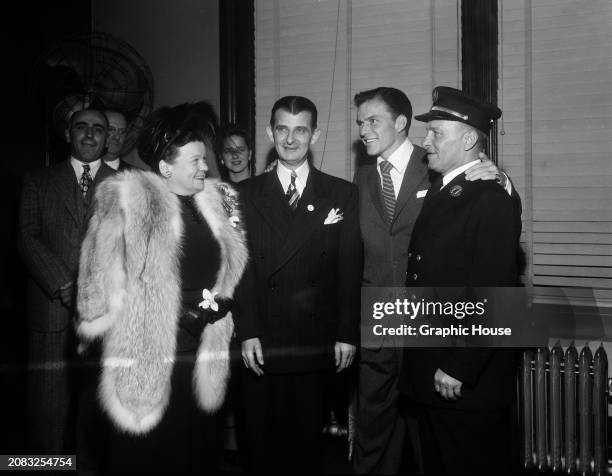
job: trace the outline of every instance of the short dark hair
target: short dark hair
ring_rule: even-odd
[[[162,107],[154,111],[147,119],[138,139],[138,153],[141,159],[156,173],[160,174],[159,165],[161,160],[172,163],[177,155],[177,149],[191,142],[214,143],[214,130],[212,125],[202,116],[201,111],[196,108],[196,104],[185,103],[172,107]]]
[[[400,90],[392,87],[379,87],[377,88],[368,90],[357,93],[354,97],[354,103],[356,107],[358,107],[365,102],[373,99],[377,99],[385,103],[395,120],[400,115],[404,115],[407,119],[407,123],[404,129],[407,135],[410,126],[413,112],[411,103],[407,96]]]
[[[97,109],[93,108],[86,108],[84,109],[80,109],[75,111],[70,114],[68,121],[68,129],[71,129],[73,125],[73,122],[79,114],[89,112],[100,113],[101,117],[105,123],[105,127],[108,129],[109,126],[108,119],[102,110]]]
[[[281,109],[289,112],[295,115],[305,111],[310,113],[311,117],[311,123],[310,125],[313,130],[317,128],[317,111],[316,107],[312,101],[305,97],[299,96],[286,96],[277,100],[272,107],[270,121],[270,126],[274,128],[275,115],[276,111]]]
[[[218,153],[222,155],[223,145],[225,140],[232,136],[237,136],[242,138],[250,151],[252,149],[251,142],[249,135],[246,130],[238,125],[234,124],[230,124],[222,128],[221,132],[218,139]]]

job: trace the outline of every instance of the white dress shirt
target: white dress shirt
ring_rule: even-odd
[[[117,171],[120,165],[120,158],[116,158],[116,159],[109,161],[105,161],[106,165],[107,165]]]
[[[295,170],[296,176],[296,188],[300,196],[302,197],[309,173],[309,165],[307,160]],[[281,183],[284,192],[286,193],[291,181],[291,176],[292,170],[283,165],[281,161],[279,160],[276,167],[276,173]]]
[[[407,137],[404,142],[392,153],[388,160],[391,164],[393,166],[390,171],[390,174],[393,185],[395,197],[397,199],[401,186],[405,172],[409,163],[410,158],[414,150],[414,146]],[[381,182],[381,187],[383,186],[382,181],[382,174],[380,170],[380,163],[384,161],[383,157],[377,157],[377,169]]]
[[[70,161],[76,176],[77,182],[79,184],[83,173],[83,165],[89,165],[90,169],[89,173],[90,173],[92,179],[94,179],[101,165],[101,159],[88,163],[82,162],[75,158],[71,156]]]

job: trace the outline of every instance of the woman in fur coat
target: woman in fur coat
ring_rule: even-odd
[[[110,430],[103,453],[106,473],[133,470],[158,472],[167,469],[173,473],[199,472],[215,467],[218,443],[215,413],[223,402],[229,371],[229,342],[234,329],[231,314],[232,295],[247,262],[247,249],[237,210],[235,192],[226,184],[205,178],[207,170],[205,144],[211,131],[203,131],[188,105],[158,109],[151,117],[141,135],[138,147],[139,155],[155,172],[127,171],[111,177],[97,188],[95,210],[82,246],[79,275],[77,332],[83,342],[102,340],[101,371],[97,393]]]

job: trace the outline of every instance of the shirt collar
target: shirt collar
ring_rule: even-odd
[[[443,181],[442,188],[456,177],[478,163],[480,163],[480,159],[476,159],[457,168],[451,171],[443,176]]]
[[[105,161],[105,164],[110,167],[114,169],[114,170],[118,170],[120,163],[120,158],[116,158],[116,159],[108,161]]]
[[[76,175],[78,181],[81,177],[83,173],[83,165],[90,165],[90,170],[89,172],[93,180],[94,179],[101,165],[102,160],[98,159],[92,162],[88,163],[83,162],[79,160],[72,156],[70,158],[70,162]]]
[[[411,156],[414,150],[414,146],[407,137],[404,142],[392,153],[388,160],[399,173],[403,175],[408,165]],[[377,159],[377,166],[380,166],[380,163],[384,161],[385,159],[379,156]]]
[[[304,163],[294,170],[297,176],[296,181],[296,188],[301,195],[305,187],[309,173],[309,164],[307,159]],[[282,164],[280,160],[277,162],[276,171],[277,175],[283,187],[283,190],[287,190],[291,181],[291,176],[292,170]]]

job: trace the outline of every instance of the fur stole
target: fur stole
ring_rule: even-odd
[[[99,390],[99,398],[104,409],[119,428],[134,434],[143,434],[150,430],[161,420],[170,396],[170,378],[175,357],[177,328],[181,304],[179,257],[183,225],[178,197],[168,191],[163,179],[153,173],[134,170],[121,173],[107,179],[96,188],[95,209],[82,245],[79,268],[77,307],[78,311],[77,334],[85,341],[103,338],[103,368]],[[227,195],[236,193],[226,184],[207,178],[204,190],[194,196],[197,208],[208,223],[221,248],[221,264],[213,291],[230,298],[245,268],[248,256],[244,231],[235,223],[238,212],[227,203]],[[232,316],[229,312],[226,317],[206,326],[201,337],[193,379],[194,393],[200,407],[211,414],[219,409],[223,401],[229,374],[229,341],[233,332]]]

